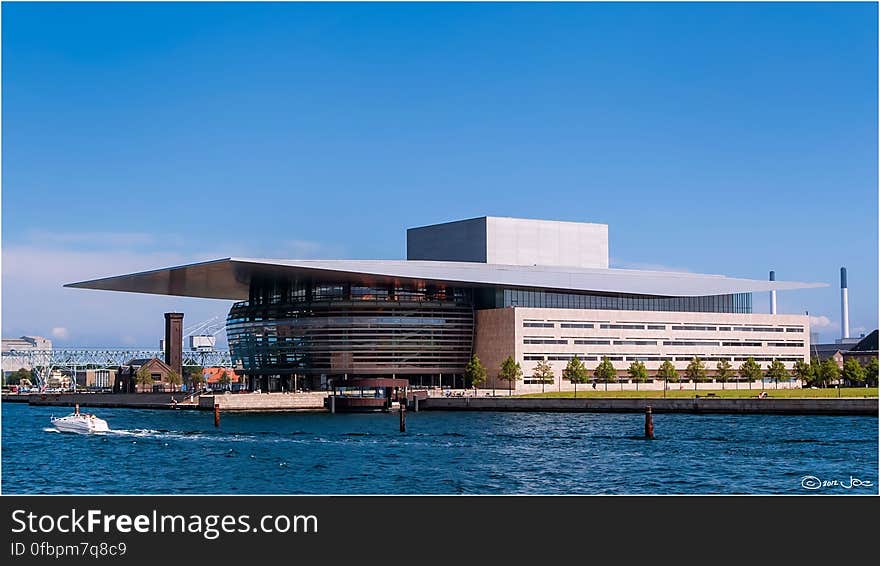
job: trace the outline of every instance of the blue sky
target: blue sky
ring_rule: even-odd
[[[838,267],[848,265],[853,333],[877,327],[877,4],[231,4],[2,4],[2,20],[2,333],[50,335],[60,345],[155,345],[162,332],[162,311],[182,308],[191,322],[226,312],[229,302],[61,289],[66,282],[230,255],[270,257],[403,258],[406,227],[488,214],[609,223],[612,266],[666,268],[764,279],[772,267],[781,279],[830,282],[830,288],[780,293],[780,312],[810,312],[822,339],[837,337],[839,321]],[[767,311],[767,297],[755,295],[756,312]]]

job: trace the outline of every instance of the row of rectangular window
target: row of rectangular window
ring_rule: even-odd
[[[575,354],[555,354],[551,355],[526,355],[523,357],[524,361],[542,361],[546,359],[548,361],[568,361],[575,357]],[[598,361],[598,356],[587,356],[577,355],[578,358],[583,361]]]
[[[696,325],[678,325],[672,326],[672,330],[687,331],[742,331],[765,332],[803,332],[803,328],[755,327],[705,326]],[[666,330],[666,325],[626,324],[609,324],[600,324],[600,329],[661,330]],[[524,322],[522,327],[554,328],[555,324],[551,322]],[[591,329],[595,327],[594,324],[584,323],[561,323],[560,328],[580,328]]]
[[[703,362],[715,362],[724,360],[729,361],[746,361],[750,357],[739,357],[697,356],[692,355],[682,356],[653,356],[631,355],[625,355],[621,356],[601,356],[611,361],[666,361],[689,362],[696,356]],[[536,355],[532,354],[523,356],[523,361],[568,361],[577,356],[580,361],[598,361],[601,357],[576,354],[560,354]],[[800,357],[781,357],[751,356],[751,358],[757,362],[762,361],[771,361],[776,360],[786,362],[792,362],[804,359]]]
[[[669,346],[695,346],[750,347],[762,347],[763,342],[720,342],[698,341],[664,341],[662,345]],[[523,338],[523,344],[562,344],[566,345],[570,342],[566,339],[532,338]],[[612,345],[612,340],[588,339],[573,339],[574,345]],[[613,345],[657,345],[658,341],[646,340],[613,340]],[[804,342],[768,342],[766,346],[785,347],[804,347]]]

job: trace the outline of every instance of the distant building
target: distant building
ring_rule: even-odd
[[[53,346],[51,340],[38,336],[22,336],[18,338],[2,338],[2,369],[3,373],[15,371],[22,368],[30,370],[33,369],[32,364],[25,362],[13,357],[9,357],[4,355],[13,350],[19,351],[38,350],[52,350]]]
[[[113,388],[113,392],[160,392],[177,390],[178,386],[173,386],[169,380],[169,376],[173,371],[171,367],[163,361],[156,357],[148,359],[132,359],[124,366],[118,369]],[[149,372],[152,379],[152,385],[146,386],[138,383],[137,374],[144,368]]]
[[[844,362],[849,359],[855,359],[863,366],[867,365],[872,358],[878,358],[878,330],[875,330],[863,338],[850,349],[842,353]]]
[[[98,369],[85,369],[66,372],[75,378],[77,388],[98,389],[107,389],[111,388],[115,380],[117,369],[113,368],[102,368]]]
[[[204,369],[204,374],[206,382],[208,388],[215,390],[222,389],[239,390],[242,382],[241,378],[232,368],[214,367],[209,367]],[[229,384],[225,386],[221,383],[224,371],[229,379]]]
[[[50,389],[70,389],[72,382],[71,377],[58,370],[52,370],[49,375],[46,381],[46,386]]]
[[[815,358],[822,362],[830,358],[834,360],[839,367],[843,368],[843,353],[849,347],[838,343],[826,343],[824,344],[813,344],[810,349],[811,359]]]
[[[839,339],[832,343],[812,344],[810,349],[811,357],[824,361],[830,358],[834,360],[841,369],[847,359],[857,359],[861,365],[865,365],[873,358],[878,357],[878,330],[875,330],[866,336],[864,335],[858,338]]]
[[[2,338],[2,351],[6,352],[10,350],[27,350],[31,349],[46,350],[52,349],[52,341],[43,337],[37,336],[22,336],[18,338]]]

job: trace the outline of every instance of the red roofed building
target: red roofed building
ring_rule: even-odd
[[[211,389],[225,389],[238,390],[242,384],[241,376],[237,375],[232,368],[214,367],[208,367],[204,369],[204,374],[207,386]],[[229,380],[228,384],[223,384],[223,377],[224,371]]]

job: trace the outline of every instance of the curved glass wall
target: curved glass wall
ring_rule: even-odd
[[[227,322],[227,334],[233,360],[250,378],[258,378],[250,386],[273,390],[297,387],[316,389],[325,387],[329,379],[379,375],[408,377],[414,383],[452,384],[460,379],[472,351],[474,320],[471,296],[467,290],[447,287],[416,286],[370,287],[339,283],[298,284],[270,280],[253,282],[249,301],[238,302],[231,308]],[[293,376],[301,378],[294,386]]]

